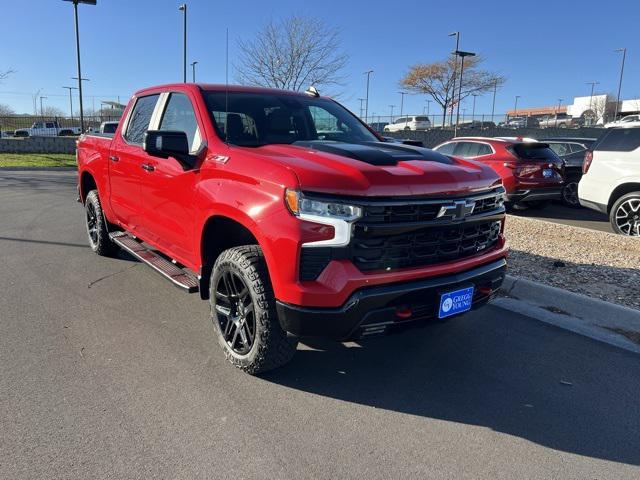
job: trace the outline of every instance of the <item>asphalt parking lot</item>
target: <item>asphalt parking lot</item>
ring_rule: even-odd
[[[207,304],[174,288],[149,269],[123,254],[113,259],[96,257],[86,246],[81,205],[75,203],[75,172],[0,172],[0,439],[0,478],[22,479],[51,478],[532,478],[628,479],[640,477],[640,357],[494,306],[426,329],[355,344],[336,344],[318,341],[303,345],[291,365],[261,377],[250,377],[226,364],[212,336]]]

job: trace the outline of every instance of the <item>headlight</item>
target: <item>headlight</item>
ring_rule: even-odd
[[[303,244],[303,247],[321,247],[326,246],[341,247],[349,244],[351,237],[352,224],[362,216],[362,208],[358,206],[335,202],[325,201],[307,198],[301,193],[295,190],[287,189],[285,193],[285,202],[291,213],[302,220],[332,226],[334,229],[334,236],[332,239],[309,242]]]
[[[287,206],[292,213],[297,216],[305,215],[340,219],[348,222],[352,222],[358,219],[362,216],[362,207],[342,203],[330,202],[312,199],[307,198],[298,191],[287,189],[285,197]]]

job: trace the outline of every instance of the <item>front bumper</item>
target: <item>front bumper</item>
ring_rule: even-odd
[[[486,303],[495,293],[503,282],[506,271],[506,260],[502,258],[496,261],[459,273],[414,281],[362,288],[351,295],[341,308],[307,308],[278,301],[276,306],[280,323],[284,330],[296,336],[323,337],[339,340],[354,339],[376,333],[387,333],[394,330],[418,325],[437,316],[440,294],[446,292],[473,285],[475,289],[472,308],[476,308]]]
[[[556,187],[548,187],[533,189],[520,189],[506,195],[507,201],[512,203],[547,200],[561,200],[562,186],[558,186]]]

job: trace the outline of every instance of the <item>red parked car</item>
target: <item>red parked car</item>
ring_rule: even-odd
[[[210,302],[215,335],[230,363],[252,374],[281,366],[293,356],[299,336],[322,336],[342,340],[392,332],[436,318],[444,319],[483,305],[495,295],[505,277],[507,252],[504,235],[504,189],[499,177],[487,166],[409,145],[385,142],[339,103],[316,94],[233,86],[174,84],[141,90],[132,97],[114,135],[83,135],[78,142],[79,199],[84,205],[89,246],[99,255],[113,255],[121,247],[185,291],[198,293]],[[144,301],[144,288],[136,292]]]
[[[553,200],[560,200],[564,181],[564,163],[546,143],[519,138],[457,137],[435,147],[434,150],[446,155],[470,159],[486,164],[495,170],[501,176],[506,192],[506,199],[508,204],[518,204],[536,208],[541,208]]]

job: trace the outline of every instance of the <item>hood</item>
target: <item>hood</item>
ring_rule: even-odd
[[[491,168],[476,162],[446,156],[425,148],[382,142],[370,142],[358,144],[320,141],[305,141],[292,144],[268,145],[252,149],[253,153],[285,165],[293,170],[298,178],[302,190],[342,195],[387,196],[428,195],[471,192],[490,188],[500,184],[500,178]]]

